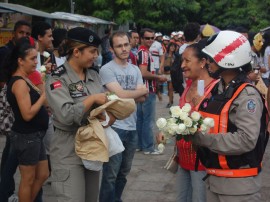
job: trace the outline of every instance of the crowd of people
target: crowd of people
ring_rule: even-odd
[[[53,28],[47,22],[39,22],[32,26],[27,21],[19,21],[14,25],[13,39],[0,49],[0,74],[1,94],[6,97],[9,112],[1,131],[6,137],[1,163],[0,200],[6,202],[14,195],[15,188],[14,175],[18,166],[21,178],[18,193],[19,202],[42,201],[42,186],[50,175],[51,186],[58,201],[69,202],[120,202],[132,164],[135,153],[140,151],[145,155],[159,155],[163,153],[156,148],[155,136],[153,131],[156,117],[156,99],[161,100],[165,85],[169,102],[165,107],[169,108],[178,104],[181,108],[187,103],[191,104],[192,111],[198,111],[204,116],[213,118],[216,126],[206,133],[197,131],[190,140],[185,139],[175,140],[178,158],[177,185],[177,202],[190,202],[261,201],[260,191],[261,183],[262,159],[268,139],[267,124],[268,116],[265,98],[270,105],[270,96],[266,93],[269,86],[270,42],[269,33],[250,33],[242,27],[218,32],[202,31],[199,23],[188,23],[183,31],[173,32],[168,36],[148,28],[126,32],[106,29],[103,39],[87,28],[77,27],[69,30]],[[76,135],[79,128],[89,125],[88,118],[91,111],[108,102],[108,93],[112,93],[121,99],[134,99],[137,109],[127,118],[120,120],[111,112],[101,113],[98,117],[101,129],[111,127],[118,135],[125,149],[121,152],[109,157],[100,170],[90,169],[83,164],[83,160],[77,155],[75,147]],[[198,93],[198,80],[204,80],[204,94]],[[96,67],[95,63],[100,51],[102,56],[102,68]],[[178,93],[180,97],[179,103],[173,103],[174,93]],[[163,142],[163,133],[157,135],[157,142]],[[95,139],[88,139],[91,144],[95,143]]]

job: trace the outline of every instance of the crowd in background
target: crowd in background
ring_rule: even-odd
[[[175,31],[169,36],[148,28],[125,32],[106,29],[103,37],[88,29],[79,27],[68,30],[53,28],[46,22],[40,22],[32,26],[28,22],[18,21],[14,28],[13,39],[0,49],[1,72],[0,76],[1,92],[5,92],[10,109],[8,119],[1,131],[7,138],[1,161],[0,201],[7,201],[11,197],[16,198],[15,191],[14,175],[18,166],[21,174],[18,196],[20,201],[42,201],[42,186],[49,176],[58,201],[72,201],[76,202],[93,201],[120,201],[131,167],[135,151],[148,155],[159,155],[163,153],[155,147],[155,136],[153,132],[156,116],[156,99],[162,100],[164,95],[168,96],[168,109],[174,105],[182,106],[186,103],[190,103],[193,110],[199,110],[202,99],[210,99],[213,94],[207,94],[215,88],[220,79],[228,85],[232,81],[246,82],[255,85],[265,99],[266,97],[270,73],[270,33],[252,33],[242,27],[237,27],[226,34],[238,37],[245,46],[250,46],[249,57],[245,49],[237,56],[246,55],[234,72],[229,68],[234,63],[221,64],[211,53],[212,49],[205,50],[212,45],[219,46],[216,40],[220,35],[209,27],[203,31],[198,23],[188,23],[182,31]],[[119,136],[126,150],[111,157],[103,165],[101,185],[99,181],[101,170],[90,170],[84,167],[82,160],[75,154],[75,136],[79,127],[87,125],[87,118],[91,110],[108,102],[107,91],[117,94],[119,98],[134,99],[136,103],[136,110],[131,116],[123,120],[117,120],[113,113],[101,114],[98,120],[107,122],[103,128],[111,127]],[[188,141],[183,139],[176,142],[179,166],[177,176],[177,201],[181,202],[215,200],[225,201],[236,196],[245,196],[247,200],[259,201],[258,191],[260,186],[253,185],[249,180],[239,182],[249,184],[249,190],[245,193],[241,190],[225,192],[226,184],[221,188],[212,188],[208,183],[218,184],[220,180],[209,178],[207,184],[202,179],[207,175],[204,162],[199,161],[194,144],[199,144],[200,140]],[[247,86],[248,105],[244,105],[250,113],[262,118],[265,112],[258,92]],[[204,97],[197,94],[197,80],[204,80]],[[252,133],[265,129],[266,120],[260,121]],[[232,133],[238,131],[238,127],[245,124],[229,123],[233,129]],[[175,92],[181,97],[179,103],[173,103]],[[221,150],[217,147],[210,150],[227,154],[225,147]],[[202,139],[206,137],[200,135],[202,147],[210,147]],[[246,110],[234,105],[233,117],[236,110]],[[249,151],[249,148],[233,155],[244,154]],[[98,57],[103,59],[101,67],[97,61]],[[260,184],[256,175],[253,182]],[[220,92],[226,91],[227,87],[223,89],[215,89]],[[223,199],[221,195],[230,195]],[[233,186],[236,181],[230,181]],[[243,74],[245,79],[239,78]]]

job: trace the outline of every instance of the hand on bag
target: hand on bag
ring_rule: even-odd
[[[102,105],[106,103],[107,101],[108,103],[108,99],[106,94],[104,93],[100,93],[98,94],[91,95],[95,98],[94,99],[95,103],[99,105]]]

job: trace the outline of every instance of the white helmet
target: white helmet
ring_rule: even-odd
[[[171,37],[173,37],[177,35],[178,35],[178,33],[174,31],[171,33]]]
[[[214,35],[208,39],[208,44],[202,51],[212,58],[217,64],[219,66],[223,68],[229,69],[238,68],[244,65],[249,63],[251,60],[251,48],[250,43],[249,43],[247,38],[241,34],[237,32],[231,31],[220,31],[219,33]]]
[[[162,39],[164,41],[165,40],[170,41],[170,37],[166,35],[164,35]]]
[[[155,38],[163,35],[162,34],[161,32],[160,32],[156,32],[155,34]]]
[[[184,32],[182,31],[178,31],[178,37],[181,38],[184,34]]]

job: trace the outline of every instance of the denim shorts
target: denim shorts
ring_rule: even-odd
[[[19,163],[19,165],[36,165],[39,161],[46,160],[47,158],[45,148],[43,141],[43,137],[45,136],[46,131],[40,131],[28,134],[16,133],[18,132],[11,131],[10,137],[11,143],[11,149],[14,150],[17,156]]]

